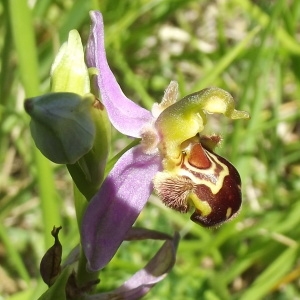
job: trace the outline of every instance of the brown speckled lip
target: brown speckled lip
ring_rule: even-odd
[[[200,199],[205,199],[212,208],[212,212],[206,216],[202,216],[200,211],[195,210],[191,217],[191,220],[200,225],[206,227],[212,227],[220,225],[225,222],[237,215],[242,203],[241,186],[241,181],[239,173],[236,169],[232,164],[222,157],[214,153],[214,154],[221,162],[227,166],[229,170],[229,174],[224,179],[223,186],[217,194],[213,194],[207,186],[203,185],[198,186],[195,192]]]

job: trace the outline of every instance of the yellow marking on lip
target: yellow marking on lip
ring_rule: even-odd
[[[211,170],[215,170],[217,166],[215,162],[210,158],[214,156],[214,160],[217,161],[220,166],[222,170],[220,172],[216,182],[215,183],[204,179],[200,179],[190,172],[190,171],[199,172],[199,169],[192,166],[188,163],[188,156],[184,157],[184,163],[188,168],[188,170],[182,169],[181,170],[181,166],[176,168],[175,172],[173,172],[179,176],[185,176],[189,178],[193,181],[194,184],[199,185],[203,184],[204,185],[210,188],[211,192],[215,195],[220,191],[223,186],[223,183],[226,176],[229,175],[229,170],[227,166],[218,159],[218,157],[211,153],[208,153],[208,157],[212,164],[210,168],[206,169],[202,169],[200,170],[202,174],[207,175],[213,175]]]
[[[232,212],[232,208],[230,207],[229,207],[226,212],[226,219],[227,219],[231,216]]]
[[[200,212],[201,212],[201,216],[205,216],[209,215],[212,211],[212,209],[208,202],[200,199],[199,198],[195,193],[190,193],[188,196],[188,198],[193,204],[196,209]]]

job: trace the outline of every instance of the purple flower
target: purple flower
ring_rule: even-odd
[[[155,104],[151,112],[139,106],[125,96],[122,91],[108,65],[104,45],[104,30],[101,12],[91,11],[92,26],[87,48],[86,58],[88,67],[95,67],[98,71],[95,83],[113,126],[123,134],[136,138],[141,138],[140,144],[127,151],[117,162],[104,181],[100,189],[90,202],[83,218],[82,227],[82,245],[88,261],[88,268],[93,271],[101,269],[110,261],[146,203],[154,187],[157,193],[166,205],[181,212],[187,212],[192,205],[195,209],[191,220],[205,226],[215,226],[233,217],[240,208],[241,200],[239,175],[235,168],[227,161],[214,153],[213,149],[221,139],[217,136],[208,137],[199,135],[206,123],[206,113],[222,113],[231,119],[248,118],[248,113],[234,110],[234,102],[231,96],[226,92],[217,88],[206,89],[183,98],[177,102],[178,87],[176,82],[171,82],[165,93],[161,104]]]

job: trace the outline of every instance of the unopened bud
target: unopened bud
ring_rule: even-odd
[[[77,94],[71,93],[52,93],[25,100],[25,110],[31,117],[30,127],[32,136],[38,149],[50,160],[56,163],[63,164],[72,164],[76,162],[92,148],[95,136],[95,126],[91,114],[92,107],[94,100],[94,96],[84,98]]]

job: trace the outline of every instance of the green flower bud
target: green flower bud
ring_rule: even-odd
[[[76,30],[72,30],[69,34],[68,42],[62,45],[56,57],[51,70],[51,93],[41,96],[25,100],[25,109],[32,119],[30,125],[31,133],[37,147],[47,158],[56,163],[62,164],[66,164],[71,175],[79,191],[89,200],[97,191],[102,182],[110,144],[110,123],[104,107],[98,99],[91,93],[90,76],[94,75],[98,72],[95,68],[88,69],[85,63],[83,48],[79,34]]]
[[[25,100],[25,110],[31,117],[30,127],[32,136],[38,149],[50,160],[59,164],[73,164],[89,151],[93,146],[95,135],[95,125],[91,116],[91,111],[93,106],[94,98],[92,95],[84,98],[74,93],[52,93]]]
[[[97,191],[103,179],[106,162],[110,147],[110,123],[103,105],[91,94],[87,94],[83,97],[73,93],[52,93],[37,97],[25,100],[25,109],[31,117],[30,127],[32,136],[38,149],[50,160],[59,164],[66,164],[71,175],[77,187],[86,198],[91,198]]]

